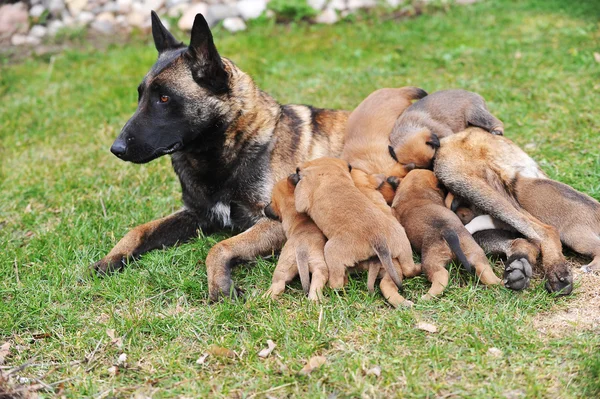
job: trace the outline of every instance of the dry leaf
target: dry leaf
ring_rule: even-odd
[[[520,51],[516,51],[514,55],[514,58],[517,59],[521,59],[522,57],[522,53]]]
[[[107,370],[110,375],[117,375],[119,371],[119,368],[116,366],[112,366],[107,369],[109,370]]]
[[[309,360],[304,367],[300,370],[300,374],[304,374],[307,375],[311,373],[312,371],[326,363],[326,358],[323,356],[314,356],[309,359]]]
[[[24,211],[26,213],[31,213],[32,211],[32,205],[30,202],[26,207]]]
[[[500,357],[504,354],[503,353],[500,349],[494,347],[490,347],[487,352],[490,355],[494,357]]]
[[[106,324],[110,319],[110,317],[108,314],[104,313],[101,313],[96,319],[96,323],[102,324]]]
[[[206,360],[209,355],[209,353],[205,353],[197,359],[196,364],[197,364],[201,365],[205,363]]]
[[[281,374],[286,374],[289,370],[289,368],[277,358],[275,358],[275,360],[279,368],[278,372]]]
[[[119,348],[121,348],[123,345],[123,338],[121,337],[116,337],[116,333],[114,329],[108,329],[107,328],[106,333],[109,337],[111,339],[111,343]]]
[[[600,63],[600,53],[596,52],[594,52],[593,55],[596,62]]]
[[[373,367],[366,371],[366,375],[373,375],[377,377],[380,377],[381,373],[381,369],[380,366],[377,365]]]
[[[214,356],[221,357],[225,357],[234,358],[236,353],[229,349],[222,347],[214,345],[211,345],[208,349],[208,353]]]
[[[124,366],[127,360],[127,355],[126,353],[122,353],[119,357],[117,361],[117,365],[122,366]]]
[[[268,357],[272,352],[275,349],[276,345],[273,341],[269,339],[267,342],[268,348],[266,348],[260,351],[258,354],[259,357],[264,358]]]
[[[32,335],[32,336],[34,340],[38,340],[48,338],[52,336],[52,334],[50,333],[36,333]]]
[[[417,329],[425,331],[431,333],[436,333],[438,330],[436,326],[430,323],[423,322],[419,322],[416,326]]]
[[[10,347],[11,345],[8,341],[0,346],[0,365],[4,364],[5,360],[5,359],[10,353]]]

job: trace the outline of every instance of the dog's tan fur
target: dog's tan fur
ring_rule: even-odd
[[[444,206],[444,194],[433,172],[422,169],[410,171],[400,184],[393,202],[393,208],[396,216],[405,229],[413,248],[421,253],[422,268],[432,285],[430,290],[422,299],[430,299],[441,294],[447,285],[449,276],[445,267],[456,255],[468,270],[473,265],[476,274],[485,285],[501,284],[501,279],[495,276],[483,251],[477,244],[456,215]]]
[[[572,289],[572,273],[562,253],[561,238],[577,251],[595,256],[587,246],[578,245],[581,240],[577,240],[565,231],[564,237],[557,229],[575,225],[580,221],[590,215],[597,202],[559,183],[551,183],[535,162],[515,144],[503,136],[491,135],[479,128],[470,128],[441,140],[441,145],[437,152],[434,167],[435,174],[450,191],[471,203],[485,213],[509,225],[541,249],[542,263],[547,281],[547,288],[553,292],[570,293]],[[583,230],[589,231],[590,243],[597,239],[588,221]],[[553,213],[568,212],[572,217],[552,217]],[[545,195],[535,195],[537,189],[546,190]],[[560,200],[549,193],[564,193]],[[576,216],[583,209],[590,212],[584,215]],[[582,200],[574,200],[575,196]]]
[[[352,267],[361,261],[377,256],[396,285],[401,287],[402,267],[413,268],[412,252],[401,251],[404,246],[402,239],[405,235],[400,225],[387,216],[356,188],[351,177],[348,163],[342,160],[333,158],[321,158],[303,164],[298,169],[297,175],[299,180],[295,190],[295,203],[298,212],[307,212],[328,239],[325,249],[325,257],[329,272],[329,285],[333,288],[343,288],[346,268]],[[400,261],[395,266],[391,260],[395,258]]]
[[[503,134],[504,128],[502,122],[492,115],[488,110],[484,99],[478,94],[463,90],[444,90],[433,93],[411,105],[398,119],[393,128],[390,138],[391,144],[390,151],[401,165],[413,164],[418,168],[430,168],[436,149],[439,145],[439,140],[452,134],[463,130],[469,126],[478,126],[495,134]]]
[[[327,281],[328,273],[323,251],[327,240],[323,234],[310,218],[304,213],[298,213],[295,208],[294,195],[295,187],[289,177],[276,183],[272,191],[272,201],[265,210],[267,216],[278,218],[282,223],[287,240],[280,254],[278,263],[273,274],[272,283],[268,293],[274,299],[285,290],[285,284],[291,282],[299,273],[302,285],[310,300],[319,301],[322,295],[322,290]],[[309,272],[312,273],[312,282],[309,277]]]

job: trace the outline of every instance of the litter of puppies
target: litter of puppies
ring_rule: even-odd
[[[539,263],[548,291],[569,295],[574,287],[572,273],[562,253],[562,243],[593,260],[583,271],[600,271],[600,202],[564,184],[549,179],[529,156],[504,136],[504,124],[491,114],[481,95],[463,90],[447,90],[429,94],[415,86],[395,89],[380,89],[368,96],[349,116],[345,143],[341,158],[318,158],[298,165],[295,173],[275,184],[271,202],[265,209],[266,216],[282,222],[288,240],[283,249],[268,294],[275,299],[298,273],[310,300],[321,300],[324,284],[334,289],[344,288],[349,272],[368,271],[367,287],[373,293],[376,279],[384,297],[393,307],[413,305],[399,293],[403,280],[423,273],[432,284],[422,301],[441,295],[449,282],[448,264],[454,259],[486,285],[502,285],[515,291],[527,288],[533,269]],[[506,259],[503,279],[496,276],[485,254],[502,254]],[[413,250],[421,255],[421,264],[413,262]]]

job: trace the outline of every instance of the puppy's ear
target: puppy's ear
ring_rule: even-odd
[[[272,206],[272,203],[269,203],[264,209],[264,215],[273,220],[280,221],[281,221],[280,217],[277,215]]]
[[[295,186],[297,185],[300,179],[299,174],[297,173],[293,173],[295,174],[290,174],[288,177],[288,182]]]
[[[401,179],[396,176],[389,176],[386,180],[389,185],[395,190],[397,190],[398,186],[400,185]]]
[[[434,149],[438,149],[440,146],[440,141],[438,136],[434,133],[432,133],[429,139],[426,143],[426,144],[430,146]]]
[[[462,205],[462,201],[460,197],[456,196],[455,195],[451,203],[450,208],[453,212],[457,212],[455,211]]]
[[[415,163],[408,163],[410,164],[405,164],[404,167],[407,173],[415,169],[416,169],[416,167]]]
[[[399,162],[394,148],[390,145],[389,144],[388,148],[390,156],[397,162]]]
[[[349,172],[352,172],[352,167],[348,162],[348,166]]]

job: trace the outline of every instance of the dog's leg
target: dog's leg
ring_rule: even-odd
[[[296,262],[296,249],[292,246],[284,245],[282,250],[276,267],[273,274],[271,288],[264,294],[272,299],[276,299],[280,294],[284,292],[286,284],[292,281],[298,274],[298,270]]]
[[[190,211],[184,209],[166,217],[152,221],[136,227],[127,233],[105,257],[91,266],[92,271],[100,275],[103,275],[123,269],[128,260],[137,258],[143,254],[152,250],[170,246],[187,241],[192,238],[196,237],[201,225],[197,217]]]
[[[453,192],[459,192],[472,203],[483,211],[511,226],[541,248],[543,267],[547,282],[546,287],[549,292],[558,292],[562,295],[567,295],[572,292],[573,284],[572,273],[562,253],[562,247],[558,231],[554,228],[541,222],[523,210],[517,209],[503,194],[495,190],[482,179],[472,177],[466,181],[451,179],[442,182]]]
[[[497,285],[502,283],[502,280],[496,276],[482,248],[479,246],[468,232],[463,230],[459,235],[460,244],[468,260],[473,266],[477,275],[482,283],[486,285]]]
[[[394,308],[398,308],[399,306],[408,307],[413,306],[413,302],[406,299],[401,295],[399,294],[397,286],[391,278],[386,272],[380,282],[380,289],[384,297]]]
[[[330,288],[335,289],[340,289],[344,287],[347,267],[352,267],[354,264],[353,260],[349,258],[348,253],[349,247],[345,242],[338,239],[334,239],[327,241],[324,250],[325,259],[328,269],[328,279]]]
[[[308,297],[310,300],[319,302],[322,298],[322,291],[326,284],[328,280],[328,270],[327,265],[324,258],[322,254],[311,256],[310,261],[310,269],[312,273],[310,289]]]
[[[421,256],[421,263],[424,273],[432,284],[428,293],[421,297],[422,300],[429,300],[440,295],[445,289],[448,284],[449,278],[449,273],[445,267],[452,258],[453,255],[450,249],[445,242],[441,241],[423,248]]]
[[[589,264],[582,267],[581,270],[585,272],[600,271],[600,238],[597,233],[597,232],[589,228],[571,228],[561,233],[561,238],[564,243],[576,252],[586,256],[592,257],[594,259]]]
[[[503,123],[491,114],[487,109],[479,107],[473,107],[468,110],[467,116],[467,121],[470,125],[481,128],[493,134],[502,135],[504,134],[504,128]]]
[[[231,279],[231,269],[235,263],[252,260],[259,256],[268,254],[275,250],[280,249],[285,241],[285,234],[281,223],[265,218],[258,221],[253,227],[238,235],[218,243],[212,247],[207,256],[206,263],[210,300],[215,301],[222,295],[229,296],[236,296],[237,292]]]
[[[517,233],[501,230],[488,230],[476,233],[472,236],[475,240],[487,254],[493,255],[497,255],[506,257],[505,268],[503,279],[504,287],[518,291],[522,290],[528,287],[532,275],[533,267],[536,263],[540,248],[523,238],[515,238]]]

